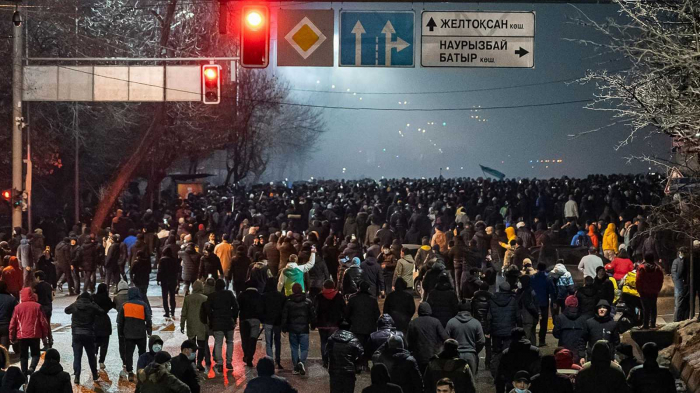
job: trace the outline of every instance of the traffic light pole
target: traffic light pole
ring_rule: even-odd
[[[23,28],[19,11],[15,11],[13,15],[13,38],[12,61],[13,72],[12,87],[12,116],[11,120],[12,134],[12,185],[13,193],[23,190],[22,174],[23,172],[23,158],[22,153],[23,147],[22,134],[22,130],[24,122],[22,116],[22,76],[23,68],[22,63],[23,41]],[[22,210],[21,206],[13,206],[12,217],[12,227],[22,227]]]

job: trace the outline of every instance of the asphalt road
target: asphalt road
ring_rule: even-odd
[[[280,376],[287,378],[300,393],[320,393],[329,391],[329,381],[327,371],[321,367],[320,341],[317,331],[312,331],[310,335],[310,347],[306,376],[292,376],[292,368],[287,336],[283,334],[282,341],[282,363],[285,369],[278,372]],[[106,364],[106,372],[100,372],[100,382],[98,387],[92,383],[86,356],[83,354],[81,386],[74,386],[74,392],[133,392],[136,385],[117,379],[122,368],[122,363],[119,357],[116,333],[111,336]],[[224,375],[216,376],[211,372],[202,379],[203,392],[243,392],[248,380],[256,376],[255,369],[247,368],[243,363],[238,329],[235,333],[233,370],[227,370]],[[183,297],[177,296],[177,319],[173,321],[165,321],[160,294],[160,288],[152,284],[148,293],[153,312],[153,332],[164,340],[164,349],[172,355],[177,355],[181,344],[187,337],[179,331],[179,316]],[[55,341],[54,348],[58,349],[61,355],[61,363],[66,371],[73,375],[73,353],[71,343],[71,323],[70,316],[64,313],[64,308],[74,301],[75,297],[68,296],[66,292],[57,292],[52,320],[52,329]],[[477,380],[479,393],[491,393],[495,391],[490,375],[484,365],[482,357]],[[672,321],[673,298],[660,298],[659,303],[659,322]],[[358,375],[355,391],[359,392],[370,383],[369,372]],[[264,334],[259,341],[254,363],[265,354]],[[555,348],[555,341],[550,332],[547,339],[549,346],[542,349],[544,354],[552,353]],[[116,329],[116,311],[112,310],[110,316]],[[12,360],[17,366],[19,361],[18,356],[12,356]],[[213,350],[213,338],[210,338],[210,346]],[[134,365],[138,354],[134,352]]]

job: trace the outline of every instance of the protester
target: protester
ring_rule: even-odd
[[[537,266],[537,273],[533,276],[532,276],[530,284],[535,292],[539,314],[539,322],[540,328],[538,337],[539,339],[537,347],[546,347],[546,335],[548,327],[550,305],[553,306],[556,302],[556,290],[553,282],[546,270],[546,264],[540,262]]]
[[[21,290],[20,295],[20,303],[15,307],[9,327],[9,333],[10,341],[14,343],[19,343],[21,369],[23,374],[33,373],[37,366],[40,358],[40,341],[48,336],[50,328],[38,303],[35,295],[30,287],[26,287]],[[29,364],[29,352],[31,348],[31,364]]]
[[[643,329],[656,328],[657,310],[657,299],[663,285],[664,275],[662,270],[656,263],[655,258],[653,254],[645,254],[643,265],[639,267],[637,274],[636,287],[639,293],[641,301],[643,314]]]
[[[386,345],[381,346],[372,356],[372,362],[375,367],[379,364],[384,364],[389,370],[391,382],[401,387],[402,391],[406,393],[423,393],[423,385],[422,376],[417,362],[410,352],[404,349],[404,342],[402,338],[397,335],[392,335],[387,341]]]
[[[289,333],[289,342],[291,351],[292,363],[294,367],[293,372],[294,375],[306,375],[306,362],[308,354],[309,344],[309,325],[315,324],[316,318],[312,302],[304,295],[302,287],[299,283],[295,283],[292,287],[292,295],[285,304],[282,313],[282,327],[283,331]]]
[[[449,337],[438,319],[432,316],[432,311],[430,305],[426,302],[421,302],[418,308],[418,317],[409,323],[407,338],[408,346],[409,351],[415,356],[419,366],[420,371],[423,373],[431,358],[439,352],[442,345]]]
[[[657,361],[658,353],[658,348],[656,343],[652,342],[646,342],[642,348],[644,356],[644,361],[643,365],[637,366],[631,370],[627,379],[632,393],[675,393],[676,389],[675,378],[668,368],[659,366]]]
[[[517,373],[522,370],[527,371],[531,375],[538,374],[540,365],[540,356],[539,349],[532,345],[530,341],[526,339],[524,329],[520,328],[513,328],[511,334],[511,340],[508,348],[503,351],[498,367],[497,373],[495,379],[497,393],[511,392],[513,384],[517,379]]]
[[[591,246],[588,251],[588,255],[584,256],[581,260],[578,266],[579,271],[583,272],[584,278],[589,277],[594,278],[596,274],[596,269],[600,266],[604,266],[602,259],[597,255],[598,250],[596,246]]]
[[[476,386],[475,379],[467,362],[459,357],[459,353],[458,349],[459,345],[454,339],[449,339],[444,342],[442,351],[430,360],[423,377],[423,383],[426,393],[436,393],[437,382],[446,377],[454,383],[455,392],[462,393],[476,393]]]
[[[26,393],[38,393],[42,392],[63,393],[72,393],[73,389],[71,383],[69,373],[65,372],[60,362],[60,353],[55,349],[50,349],[45,352],[44,361],[40,369],[32,374],[26,389]]]
[[[272,277],[267,280],[265,289],[263,295],[265,314],[264,312],[263,327],[265,332],[266,354],[269,358],[273,358],[273,343],[274,345],[274,359],[278,369],[283,369],[281,362],[281,341],[282,319],[282,313],[287,298],[277,290],[277,283],[276,278]]]
[[[246,289],[238,296],[239,308],[240,330],[241,344],[244,356],[244,363],[249,367],[254,367],[252,362],[254,357],[257,345],[257,340],[261,331],[261,321],[264,317],[265,311],[265,303],[263,298],[251,280],[246,283]]]
[[[326,348],[327,355],[329,363],[328,368],[330,379],[330,389],[331,393],[354,393],[356,378],[356,365],[363,355],[365,350],[360,342],[350,330],[350,326],[346,321],[340,324],[338,330],[330,336]]]
[[[189,387],[191,393],[200,393],[200,384],[193,364],[196,357],[197,344],[193,341],[189,340],[185,340],[181,345],[181,351],[179,355],[170,359],[171,367],[170,372]]]
[[[190,393],[189,387],[170,372],[171,368],[170,361],[171,357],[166,351],[161,351],[156,355],[155,360],[139,372],[138,378],[137,393]]]
[[[112,333],[112,324],[111,319],[108,314],[111,309],[116,309],[115,304],[109,296],[108,292],[108,288],[106,284],[102,283],[98,285],[96,293],[92,297],[92,301],[103,310],[103,313],[97,315],[95,321],[94,327],[95,335],[95,352],[99,354],[99,363],[101,371],[106,369],[105,362],[109,345],[109,339]]]
[[[208,322],[209,331],[214,337],[214,352],[213,357],[216,364],[214,368],[215,373],[220,374],[224,373],[224,360],[222,356],[224,338],[226,342],[226,369],[232,372],[233,340],[235,322],[238,317],[239,311],[239,306],[235,296],[231,291],[225,289],[225,282],[222,278],[215,281],[215,292],[209,295],[206,301],[202,306],[204,310],[202,313]]]
[[[481,323],[472,316],[470,312],[471,308],[471,302],[467,301],[463,301],[459,306],[459,313],[447,323],[446,330],[447,335],[458,342],[460,358],[467,362],[474,375],[478,374],[479,362],[479,354],[483,348],[486,341]]]
[[[51,323],[51,318],[53,311],[53,298],[54,300],[53,290],[50,284],[45,281],[46,275],[42,270],[38,270],[34,272],[35,280],[34,291],[37,297],[37,301],[40,305],[49,326]],[[43,343],[45,350],[53,346],[53,336],[50,330],[48,336]]]
[[[211,367],[211,356],[208,337],[208,325],[202,322],[200,315],[204,304],[207,300],[207,296],[202,293],[203,289],[202,281],[196,280],[192,285],[192,293],[186,296],[183,302],[181,313],[180,331],[184,334],[186,329],[186,334],[189,340],[197,344],[197,358],[195,364],[197,371],[208,371]],[[203,359],[205,361],[206,369],[202,364]]]
[[[179,270],[179,263],[172,253],[172,249],[167,247],[162,250],[162,256],[159,261],[156,279],[157,283],[161,286],[162,302],[165,313],[165,318],[175,318],[175,307],[176,309],[175,295],[177,291],[177,278]]]
[[[285,379],[276,375],[275,374],[275,365],[271,357],[263,357],[257,363],[256,368],[258,376],[252,379],[248,382],[244,393],[297,393],[297,390]]]
[[[360,342],[363,348],[368,348],[370,335],[376,330],[376,322],[380,315],[377,299],[370,294],[370,284],[363,280],[360,284],[360,291],[350,297],[346,309],[346,318],[351,326],[350,330]],[[366,360],[372,354],[365,351],[366,357],[362,363],[364,369],[366,366]]]
[[[85,350],[92,375],[93,381],[97,381],[99,377],[97,370],[96,352],[95,345],[95,324],[99,316],[107,314],[104,310],[94,302],[88,292],[83,292],[78,297],[77,301],[65,308],[65,313],[71,315],[72,343],[74,355],[73,369],[75,378],[74,383],[80,385],[81,366],[83,350]]]
[[[363,389],[361,393],[402,393],[401,387],[391,382],[390,374],[385,365],[380,363],[373,366],[371,372],[371,385]]]
[[[620,342],[620,338],[617,323],[610,314],[610,304],[605,300],[602,300],[598,303],[595,317],[588,319],[584,325],[583,332],[579,341],[579,356],[581,365],[585,364],[585,359],[589,359],[592,354],[593,348],[596,343],[603,340],[610,344],[605,346],[611,350],[609,356],[611,360],[614,355],[614,349]]]
[[[546,355],[541,358],[540,372],[532,377],[529,389],[532,393],[574,393],[574,388],[572,382],[568,377],[557,373],[557,364],[554,355]],[[516,388],[518,388],[516,383]]]
[[[148,340],[148,351],[140,355],[137,362],[137,372],[145,367],[154,361],[157,354],[163,350],[163,346],[164,342],[158,335],[151,335]]]
[[[612,351],[608,342],[604,340],[599,340],[592,346],[590,366],[578,372],[575,381],[575,393],[628,393],[629,389],[622,371],[619,366],[613,363],[611,355]]]
[[[489,365],[492,375],[496,376],[501,353],[509,346],[511,339],[511,333],[513,326],[517,326],[522,325],[522,320],[518,310],[518,306],[515,294],[511,292],[511,286],[506,282],[502,282],[499,287],[499,291],[493,296],[489,302],[489,311],[487,315],[486,324],[484,331],[485,335],[491,338],[492,348],[492,354],[491,361]]]
[[[124,341],[124,363],[129,382],[135,382],[135,375],[133,372],[133,352],[137,346],[139,356],[143,355],[146,351],[146,338],[152,334],[151,309],[141,299],[141,293],[138,288],[134,287],[128,289],[128,300],[118,308],[117,326],[119,335]]]
[[[324,289],[315,297],[314,306],[315,314],[317,318],[316,325],[320,338],[320,343],[323,367],[328,369],[328,358],[326,350],[328,339],[339,327],[345,314],[346,303],[341,294],[335,290],[335,285],[333,281],[329,279],[324,282]]]

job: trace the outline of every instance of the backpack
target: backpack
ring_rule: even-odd
[[[578,247],[590,247],[592,244],[590,237],[586,234],[582,235],[577,235],[574,242],[574,245]]]

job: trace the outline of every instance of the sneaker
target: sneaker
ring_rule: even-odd
[[[99,363],[100,368],[101,370],[105,370],[106,369],[106,365],[103,363]]]
[[[299,375],[300,373],[298,369],[299,368],[294,368],[292,372],[292,375]]]
[[[306,374],[306,372],[304,364],[301,362],[300,361],[298,365],[299,369],[299,374],[304,375]]]
[[[33,368],[29,368],[27,371],[26,375],[29,376],[31,376],[35,371],[35,369]]]
[[[60,286],[58,286],[58,290],[61,294],[63,291],[62,285]]]
[[[129,372],[128,375],[128,381],[131,382],[135,382],[135,374],[133,372]]]
[[[74,384],[76,385],[80,385],[80,377],[76,375],[74,379]]]
[[[126,369],[125,365],[119,375],[119,379],[122,380],[127,379],[128,375]]]

